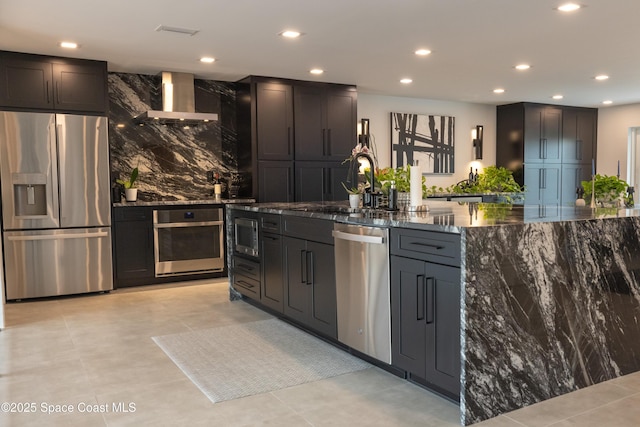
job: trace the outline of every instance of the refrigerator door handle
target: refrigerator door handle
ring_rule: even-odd
[[[88,238],[107,237],[109,236],[108,232],[87,233],[63,234],[36,235],[30,235],[26,236],[22,235],[17,236],[11,235],[6,236],[7,240],[12,241],[29,241],[50,240],[73,239]]]

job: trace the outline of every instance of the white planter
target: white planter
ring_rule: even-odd
[[[130,189],[125,189],[125,197],[126,201],[131,202],[135,202],[137,199],[137,193],[138,189],[136,188],[128,188]]]
[[[349,194],[349,203],[351,208],[355,209],[359,207],[360,201],[360,194]]]

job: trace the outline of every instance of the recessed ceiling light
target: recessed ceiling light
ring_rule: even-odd
[[[430,50],[426,49],[419,49],[414,52],[414,53],[419,56],[426,56],[430,54],[431,52]]]
[[[501,88],[497,88],[492,91],[497,94],[501,94],[505,92],[505,89]]]
[[[323,74],[324,70],[317,68],[313,68],[315,69],[311,69],[310,72],[311,74],[318,75]]]
[[[215,58],[211,57],[204,57],[200,58],[200,61],[204,63],[211,63],[215,62]]]
[[[610,100],[606,100],[602,102],[602,104],[607,105],[609,105],[613,103],[614,102]]]
[[[409,78],[402,78],[400,81],[400,83],[404,84],[408,84],[412,83],[413,80]]]
[[[515,66],[515,69],[520,70],[526,70],[531,68],[531,66],[527,64],[519,64]]]
[[[64,41],[60,43],[60,47],[66,48],[69,49],[74,49],[78,48],[78,44],[74,42],[73,42]]]
[[[563,95],[557,94],[558,95],[554,95],[553,94],[552,99],[558,100],[563,99]]]
[[[574,3],[567,3],[562,5],[557,8],[559,11],[566,12],[570,12],[575,11],[581,8],[582,6],[578,4]]]
[[[280,31],[279,35],[288,38],[297,38],[301,36],[303,34],[299,32],[294,30],[285,30],[281,32]]]
[[[593,77],[597,80],[601,81],[609,79],[609,76],[607,75],[596,75],[598,76]]]

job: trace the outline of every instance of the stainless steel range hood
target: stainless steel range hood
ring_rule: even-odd
[[[214,113],[195,113],[194,75],[188,73],[162,72],[162,110],[152,110],[146,111],[135,117],[135,121],[145,122],[157,121],[163,123],[179,123],[189,124],[213,121],[218,121],[218,114]]]

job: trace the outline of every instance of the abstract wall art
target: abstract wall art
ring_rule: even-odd
[[[418,160],[423,173],[444,174],[454,174],[455,122],[455,117],[449,116],[425,115],[406,113],[397,113],[391,112],[391,155],[393,168],[402,167],[408,165],[413,165],[415,160]]]

